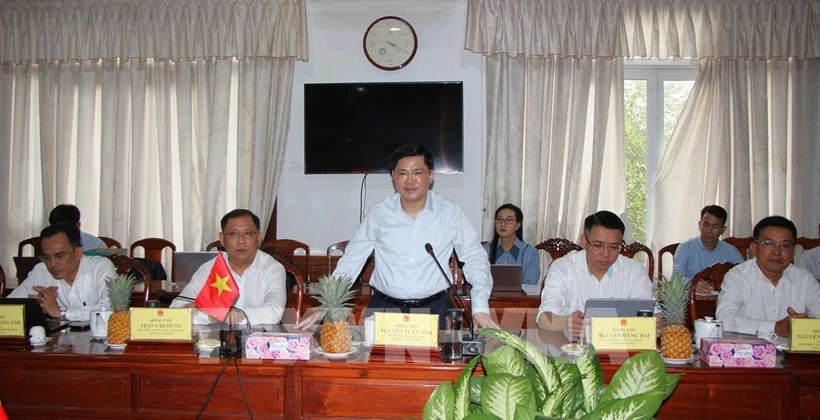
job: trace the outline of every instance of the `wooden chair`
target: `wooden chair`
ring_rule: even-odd
[[[801,237],[797,239],[797,244],[801,246],[804,251],[820,246],[820,238],[813,238]]]
[[[108,248],[115,248],[117,249],[122,248],[120,242],[112,238],[101,236],[97,237],[105,243]]]
[[[703,281],[711,281],[715,291],[720,291],[723,279],[726,273],[737,264],[729,262],[724,263],[718,263],[706,268],[695,275],[691,281],[689,292],[689,306],[688,325],[691,329],[694,324],[694,320],[707,316],[715,317],[716,307],[716,299],[712,296],[705,297],[702,299],[698,299],[699,295],[696,294],[697,284]]]
[[[737,248],[741,255],[744,260],[748,260],[749,255],[748,254],[750,246],[753,241],[753,237],[728,237],[723,239],[723,241]]]
[[[134,259],[134,258],[123,255],[110,255],[106,257],[111,260],[115,267],[117,274],[133,274],[138,277],[141,277],[144,284],[144,290],[142,293],[143,297],[142,306],[145,306],[145,302],[150,299],[151,289],[151,277],[146,267]]]
[[[219,240],[215,240],[207,245],[206,250],[207,251],[215,251],[217,250],[224,251],[224,248]]]
[[[637,253],[643,252],[646,254],[647,262],[646,260],[647,269],[650,280],[653,278],[654,272],[654,256],[650,248],[638,242],[634,242],[629,245],[623,244],[621,248],[620,254],[625,256],[629,258],[634,258]]]
[[[6,276],[4,271],[2,267],[2,265],[0,265],[0,298],[6,297],[5,296],[6,280]]]
[[[310,249],[307,244],[291,239],[280,239],[266,242],[262,246],[262,250],[272,255],[277,255],[292,263],[300,268],[303,274],[306,283],[310,283]],[[304,262],[300,265],[295,263],[295,259],[294,257],[295,251],[300,249],[304,250]]]
[[[326,251],[327,261],[327,273],[328,275],[332,274],[335,264],[333,264],[333,254],[338,251],[344,254],[347,245],[349,241],[340,241],[329,246]]]
[[[32,237],[19,242],[18,247],[18,252],[17,256],[21,257],[25,256],[25,250],[27,246],[32,246],[32,254],[28,256],[38,256],[41,254],[40,237],[36,236],[37,237]]]
[[[662,247],[658,252],[658,267],[657,278],[661,278],[664,272],[663,269],[663,261],[664,255],[668,253],[672,257],[674,262],[674,255],[680,243],[675,243]]]
[[[292,323],[297,323],[300,321],[302,313],[304,309],[303,302],[306,291],[306,287],[303,275],[295,264],[280,256],[272,253],[273,249],[269,247],[269,248],[263,250],[283,265],[287,273],[288,273],[294,277],[296,284],[295,288],[296,294],[296,302],[294,303],[296,315],[295,314],[295,319]],[[287,322],[283,319],[283,323],[291,323],[288,319]],[[285,307],[289,307],[288,303]]]
[[[582,247],[574,242],[561,238],[550,238],[536,245],[535,248],[549,253],[553,261],[563,256],[572,251],[581,251]]]

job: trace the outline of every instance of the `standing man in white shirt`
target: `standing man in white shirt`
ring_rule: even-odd
[[[271,256],[258,250],[262,240],[259,218],[249,210],[236,209],[223,216],[221,223],[220,241],[227,254],[227,262],[235,281],[239,287],[239,295],[233,306],[245,311],[251,324],[276,324],[280,322],[286,305],[286,273],[284,267]],[[206,281],[216,260],[216,257],[200,266],[180,295],[191,299],[196,298]],[[205,324],[223,321],[214,319],[203,311],[195,311],[194,324]],[[236,325],[246,317],[239,311],[231,309],[225,322]],[[194,307],[193,302],[177,298],[172,302],[171,307]]]
[[[555,331],[568,331],[572,337],[579,337],[584,327],[584,310],[587,300],[591,298],[628,298],[653,299],[652,284],[645,268],[639,261],[620,255],[625,226],[617,215],[608,211],[600,211],[585,218],[582,242],[585,249],[554,261],[547,275],[537,318],[537,323],[540,328]]]
[[[366,317],[375,311],[390,309],[413,313],[430,313],[439,315],[440,326],[444,325],[444,311],[452,306],[447,283],[430,255],[425,251],[425,244],[431,244],[437,261],[448,261],[454,249],[464,264],[465,279],[472,285],[471,292],[472,314],[475,328],[498,326],[490,317],[488,302],[492,287],[487,255],[480,243],[478,235],[461,208],[457,204],[430,190],[434,177],[432,154],[421,145],[409,144],[396,149],[390,159],[391,176],[397,193],[374,206],[350,241],[333,274],[353,278],[357,277],[370,254],[375,250],[375,268],[369,284],[376,290],[371,297]],[[318,321],[322,314],[315,310],[298,324],[297,328],[306,328]]]
[[[109,303],[105,285],[107,280],[116,276],[115,266],[108,258],[83,255],[79,230],[75,225],[68,223],[49,225],[40,232],[41,255],[37,256],[43,261],[35,266],[25,281],[12,291],[9,297],[16,298],[37,297],[44,312],[51,317],[71,321],[88,321],[91,309],[98,309]]]
[[[738,265],[726,273],[717,302],[716,318],[722,321],[726,331],[754,334],[758,331],[772,331],[779,336],[788,337],[790,332],[790,318],[820,317],[820,284],[809,272],[792,264],[797,236],[797,229],[793,222],[781,216],[771,216],[763,219],[754,227],[753,234],[754,239],[751,248],[755,258]]]

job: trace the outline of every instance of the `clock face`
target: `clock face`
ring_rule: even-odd
[[[397,70],[407,65],[413,58],[417,50],[417,36],[411,25],[406,21],[400,18],[392,16],[388,16],[377,19],[369,26],[364,35],[363,44],[364,54],[373,65],[384,70]]]

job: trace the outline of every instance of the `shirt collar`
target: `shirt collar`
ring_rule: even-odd
[[[509,251],[505,251],[502,247],[500,240],[499,241],[497,249],[497,254],[500,255],[506,252],[510,254],[513,259],[518,260],[520,252],[524,249],[525,245],[523,241],[516,237],[512,247]]]

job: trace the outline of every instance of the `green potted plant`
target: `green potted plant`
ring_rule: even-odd
[[[601,364],[593,347],[589,345],[573,362],[569,359],[552,357],[543,353],[534,345],[512,334],[496,329],[483,329],[480,334],[499,340],[503,345],[491,353],[475,358],[465,366],[455,384],[444,382],[433,391],[424,408],[423,418],[448,420],[469,419],[550,419],[558,418],[607,419],[652,419],[663,401],[673,392],[681,378],[681,374],[667,374],[660,353],[649,351],[640,353],[628,359],[618,370],[608,386],[604,388]],[[480,358],[483,365],[485,376],[472,376],[473,371]]]

